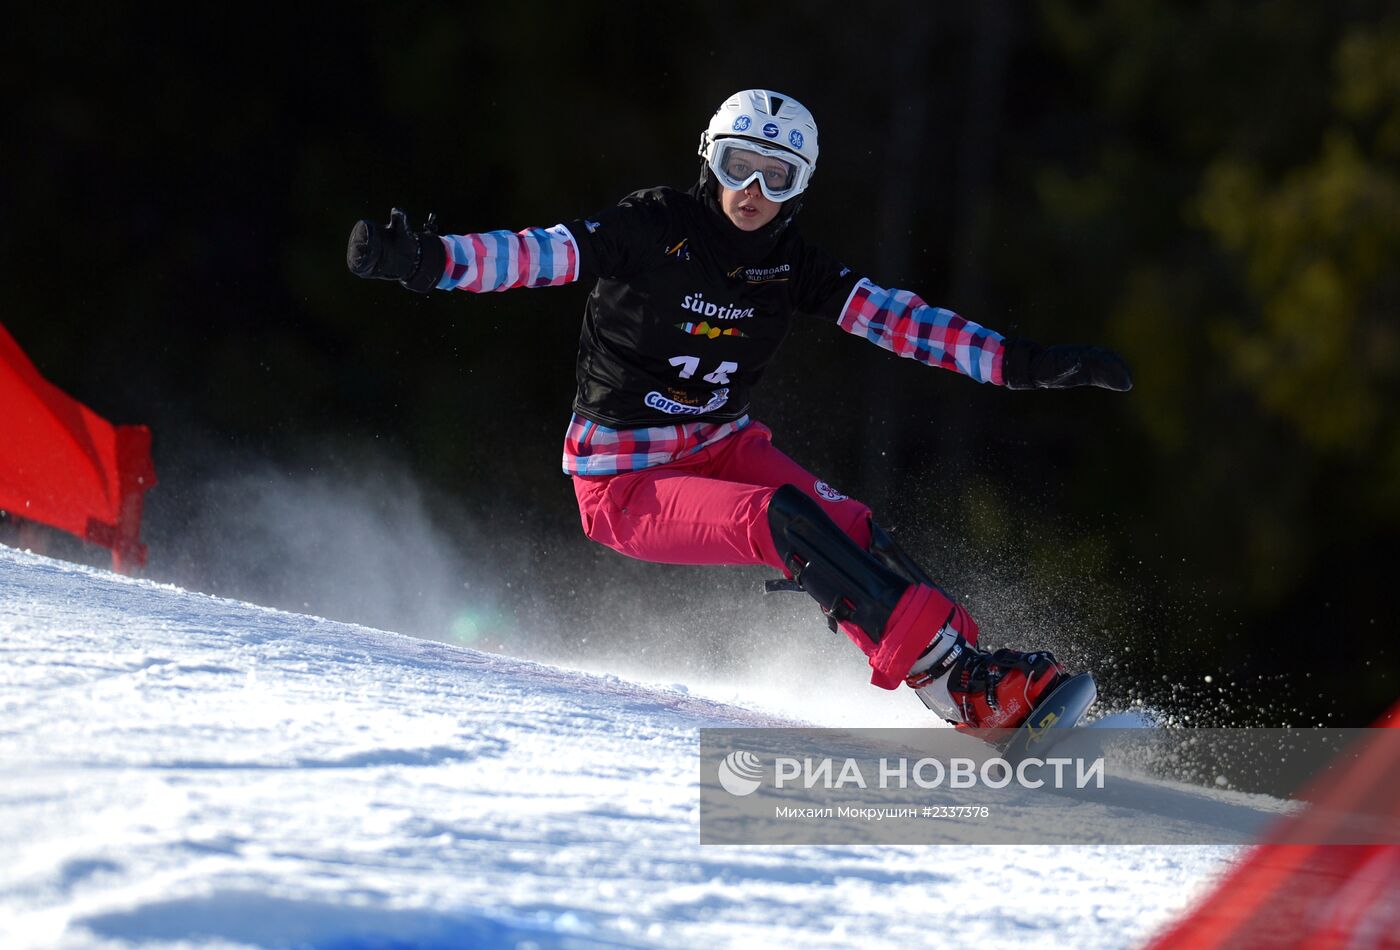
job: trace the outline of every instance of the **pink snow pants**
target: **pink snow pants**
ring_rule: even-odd
[[[731,565],[766,564],[787,573],[773,541],[766,514],[769,501],[777,488],[790,483],[806,493],[863,549],[870,549],[870,509],[860,502],[841,495],[773,446],[771,430],[756,421],[732,436],[679,461],[613,476],[573,476],[583,528],[588,538],[636,559],[661,563]],[[842,623],[841,628],[870,658],[873,684],[893,690],[941,626],[955,613],[970,643],[976,640],[976,627],[967,613],[934,588],[913,584],[898,604],[879,644],[854,624]]]

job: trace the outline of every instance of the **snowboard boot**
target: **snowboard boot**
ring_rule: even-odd
[[[1014,729],[1026,721],[1040,700],[1067,678],[1067,674],[1048,651],[1025,653],[1004,648],[991,652],[979,650],[949,626],[945,626],[915,663],[905,681],[928,707],[963,730]]]

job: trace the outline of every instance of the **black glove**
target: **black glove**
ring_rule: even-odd
[[[443,276],[446,264],[446,253],[438,237],[435,215],[430,214],[423,230],[419,233],[412,230],[403,211],[394,207],[387,227],[362,219],[352,229],[347,248],[347,266],[358,277],[397,280],[409,289],[419,293],[429,293]]]
[[[1057,389],[1083,386],[1095,386],[1117,391],[1130,391],[1133,385],[1131,370],[1120,355],[1108,348],[1088,345],[1055,345],[1043,347],[1025,339],[1010,339],[1005,342],[1003,361],[1003,378],[1007,388],[1019,390],[1040,388]]]

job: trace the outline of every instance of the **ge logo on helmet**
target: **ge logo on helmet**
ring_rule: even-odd
[[[761,761],[755,754],[747,751],[738,751],[728,754],[717,768],[719,784],[731,795],[743,797],[751,794],[760,787],[763,771]]]
[[[746,115],[741,115],[734,120],[732,127],[733,130],[739,132],[747,131],[751,124],[751,118]]]

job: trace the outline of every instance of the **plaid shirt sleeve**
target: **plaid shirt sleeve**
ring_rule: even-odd
[[[563,454],[563,470],[566,475],[610,476],[674,462],[692,455],[748,426],[751,420],[747,415],[726,423],[697,422],[632,429],[615,429],[601,425],[574,414],[567,429]]]
[[[504,230],[441,237],[447,254],[447,266],[436,288],[444,290],[462,290],[474,293],[501,291],[522,287],[559,286],[579,279],[579,251],[577,243],[568,228],[561,224],[548,229],[530,228],[516,233]]]
[[[914,293],[897,289],[885,290],[862,278],[852,290],[838,318],[838,324],[843,330],[867,340],[897,355],[958,372],[977,381],[1003,385],[1002,364],[1004,350],[1003,337],[948,310],[930,306]]]

